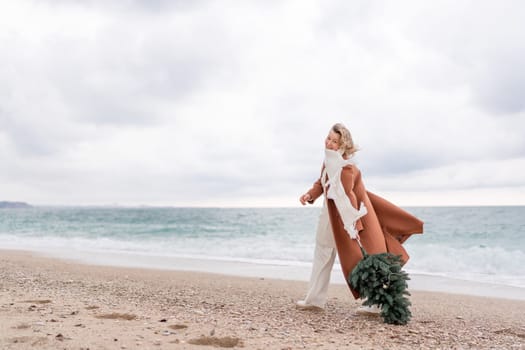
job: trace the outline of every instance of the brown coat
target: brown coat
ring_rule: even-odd
[[[359,232],[361,243],[368,254],[390,252],[396,255],[401,255],[404,263],[408,260],[409,256],[401,244],[413,234],[423,232],[423,222],[409,213],[380,197],[366,190],[362,179],[360,170],[354,165],[349,165],[344,167],[341,173],[341,182],[352,205],[358,210],[358,203],[363,202],[367,209],[368,213],[356,222],[356,228]],[[363,256],[356,241],[351,238],[344,228],[343,222],[333,200],[327,199],[327,205],[332,229],[343,273],[348,284],[348,276]],[[308,192],[312,198],[311,203],[324,193],[320,178]],[[359,297],[356,291],[350,288],[355,298]]]

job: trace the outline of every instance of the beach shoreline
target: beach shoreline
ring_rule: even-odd
[[[320,312],[302,311],[295,308],[294,302],[304,296],[308,282],[257,277],[244,277],[201,272],[92,265],[47,257],[31,252],[5,250],[1,252],[0,345],[1,349],[117,349],[150,348],[201,349],[206,345],[252,349],[363,349],[382,349],[487,348],[520,349],[525,348],[525,301],[436,292],[412,291],[412,319],[407,326],[385,325],[380,318],[356,315],[355,309],[360,303],[351,297],[346,286],[339,284],[331,284],[326,310]]]
[[[281,264],[270,261],[256,261],[239,259],[235,260],[219,259],[211,257],[173,256],[163,256],[133,252],[116,251],[112,252],[91,252],[73,249],[61,250],[42,249],[37,251],[29,250],[34,254],[89,265],[140,268],[171,271],[176,270],[220,274],[231,276],[243,277],[266,278],[305,282],[309,281],[311,270],[311,263],[299,263],[293,264],[289,262]],[[475,281],[421,273],[414,273],[407,269],[410,277],[409,283],[409,290],[418,291],[439,292],[468,295],[500,298],[525,301],[525,288],[497,283],[490,283],[482,281]],[[331,284],[346,285],[340,266],[337,262],[333,267],[330,280]],[[23,252],[28,250],[6,249],[10,251],[19,251]]]

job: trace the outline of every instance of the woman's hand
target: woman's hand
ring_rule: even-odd
[[[306,205],[306,203],[312,200],[312,198],[310,194],[308,193],[304,194],[299,198],[301,199],[299,199],[302,205]]]

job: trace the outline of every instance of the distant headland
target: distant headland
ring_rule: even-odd
[[[0,209],[3,208],[31,208],[31,205],[27,204],[29,203],[21,202],[2,201],[0,201]]]

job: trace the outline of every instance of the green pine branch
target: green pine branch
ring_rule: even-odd
[[[381,315],[385,323],[401,325],[407,324],[411,317],[411,313],[409,307],[411,304],[407,297],[409,295],[407,281],[409,278],[407,273],[402,270],[402,265],[401,256],[396,256],[390,253],[385,253],[370,255],[365,253],[363,258],[349,275],[348,280],[353,288],[360,294],[362,298],[367,298],[363,304],[369,306],[376,305],[381,308]]]

